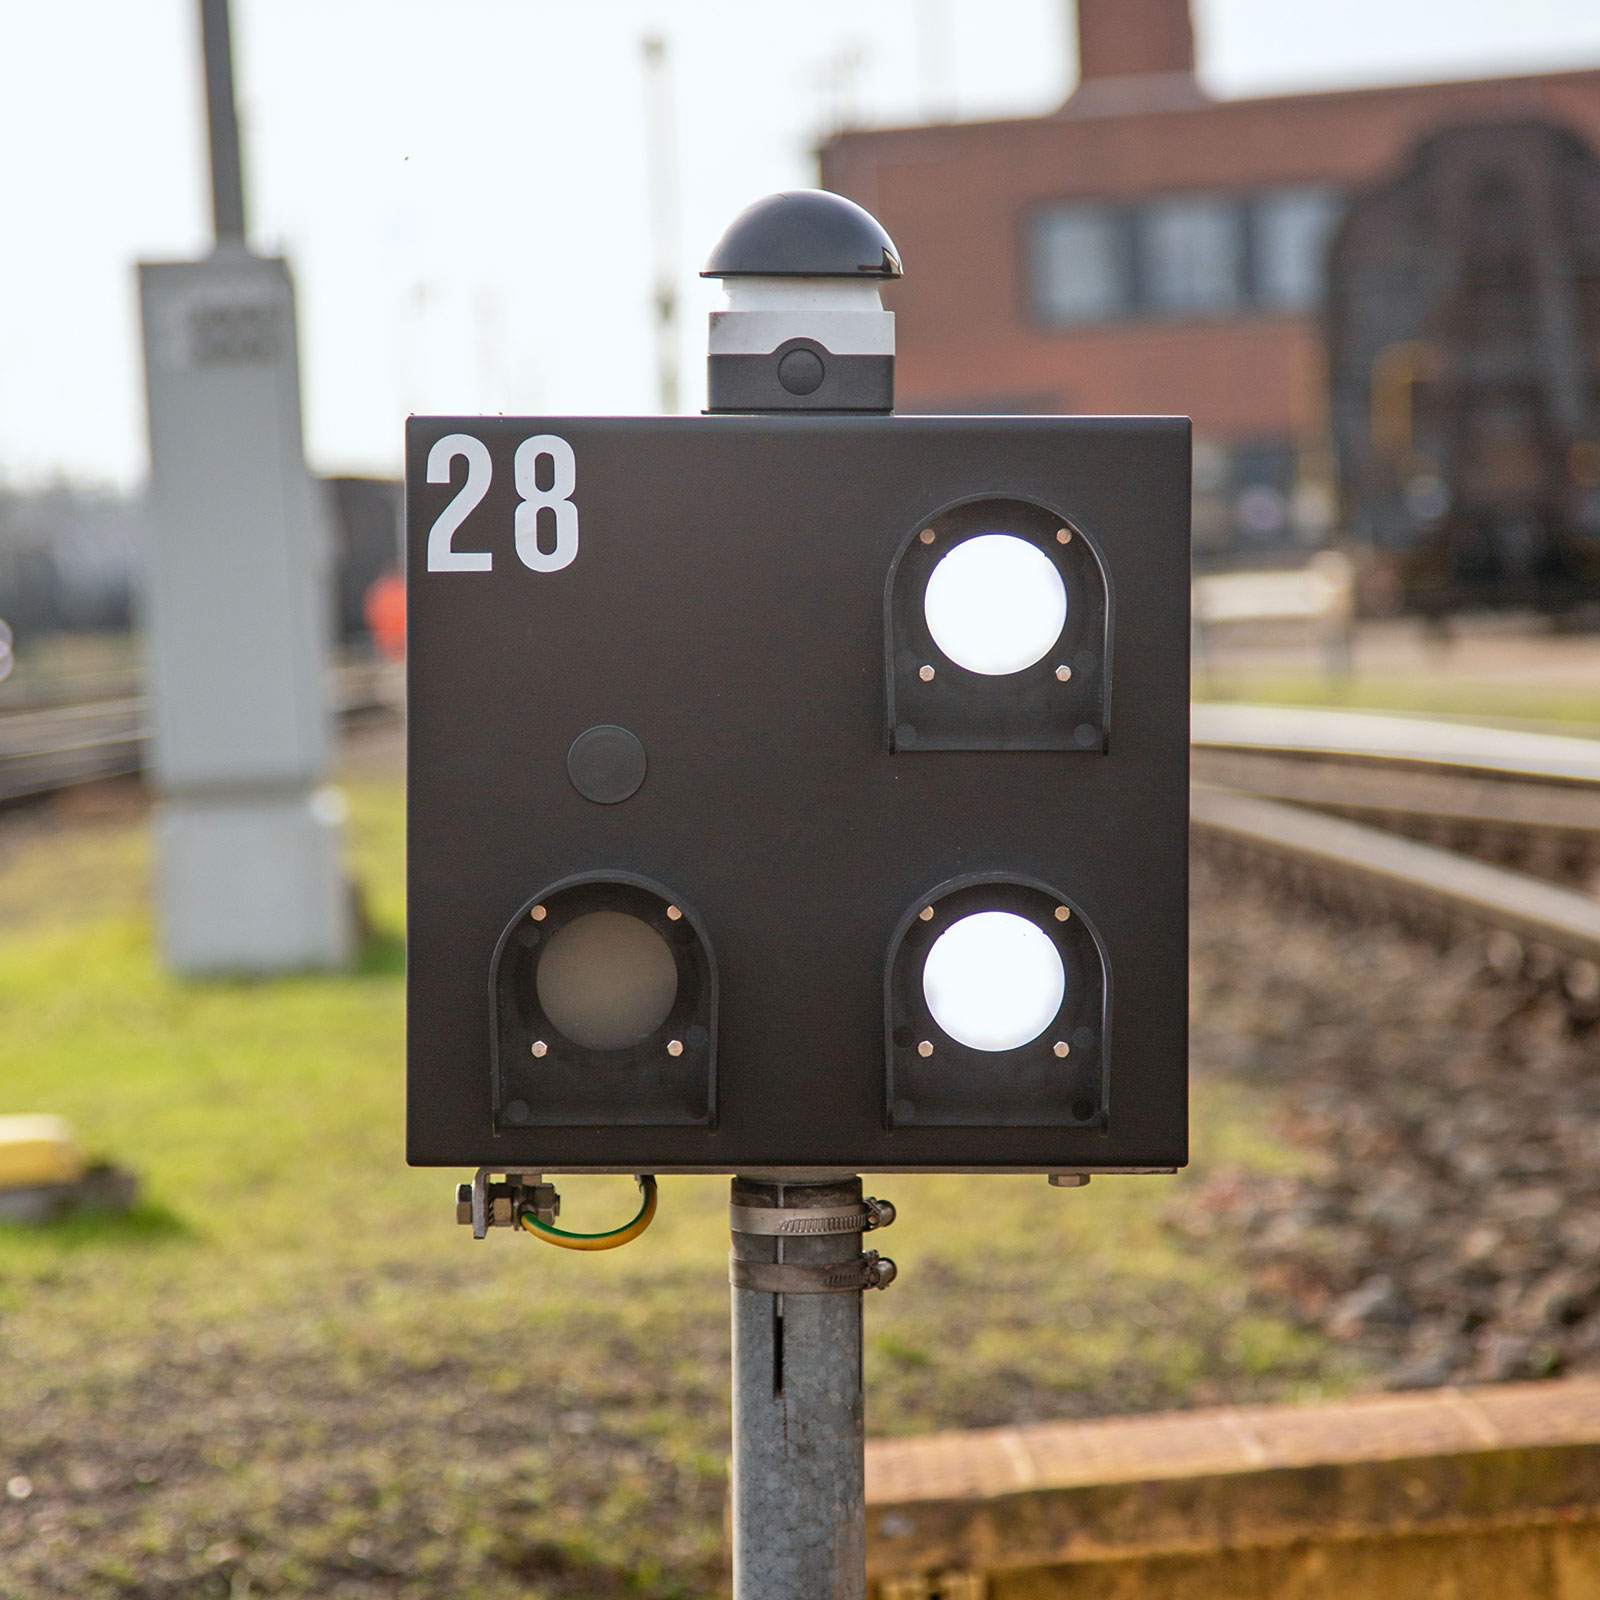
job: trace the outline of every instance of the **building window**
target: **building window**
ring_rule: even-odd
[[[1251,239],[1256,302],[1266,307],[1301,310],[1320,305],[1324,288],[1326,251],[1341,209],[1337,195],[1326,188],[1297,188],[1267,192],[1251,202]]]
[[[1323,187],[1292,187],[1245,195],[1202,194],[1164,197],[1134,204],[1063,204],[1044,207],[1033,213],[1028,244],[1032,310],[1038,321],[1053,327],[1142,316],[1223,316],[1251,310],[1309,311],[1322,300],[1327,245],[1342,208],[1338,194]]]
[[[1140,301],[1144,308],[1159,313],[1191,313],[1212,314],[1234,310],[1242,303],[1244,286],[1244,250],[1238,203],[1230,198],[1214,196],[1189,196],[1150,203],[1138,208],[1136,232],[1140,272]]]
[[[1105,320],[1127,313],[1129,306],[1129,276],[1122,215],[1108,206],[1054,206],[1036,216],[1032,239],[1032,280],[1035,311],[1040,320],[1056,325]]]

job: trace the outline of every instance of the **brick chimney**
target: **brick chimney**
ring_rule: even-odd
[[[1204,103],[1205,97],[1196,80],[1194,37],[1189,0],[1076,0],[1080,71],[1079,85],[1063,109],[1072,114],[1098,114],[1183,107]]]

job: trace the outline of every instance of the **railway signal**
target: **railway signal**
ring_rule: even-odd
[[[1093,1172],[1170,1170],[1185,1161],[1189,436],[1184,419],[893,417],[893,319],[880,294],[901,263],[876,220],[841,197],[808,190],[762,200],[735,220],[706,265],[729,293],[710,330],[709,414],[698,418],[412,418],[407,441],[409,668],[408,1154],[413,1163],[477,1167],[457,1206],[478,1237],[502,1223],[575,1248],[610,1248],[649,1225],[659,1172],[732,1172],[735,1595],[773,1600],[864,1595],[860,1292],[889,1283],[895,1267],[860,1244],[894,1209],[862,1194],[859,1170],[1035,1171],[1070,1184]],[[605,1236],[564,1232],[550,1170],[639,1174],[639,1216]]]
[[[731,227],[708,266],[732,291],[711,332],[711,415],[695,418],[412,418],[408,435],[410,639],[410,1156],[413,1162],[655,1172],[786,1168],[1065,1171],[1172,1168],[1185,1160],[1185,904],[1187,831],[1188,431],[1183,419],[892,417],[892,322],[878,291],[899,269],[882,229],[849,202],[810,192],[760,203]]]

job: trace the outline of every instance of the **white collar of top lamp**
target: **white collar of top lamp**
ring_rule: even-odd
[[[700,276],[722,279],[727,308],[710,313],[708,365],[708,413],[765,413],[772,412],[889,413],[894,403],[894,315],[882,307],[881,283],[903,276],[899,255],[887,233],[871,214],[845,197],[822,190],[790,190],[767,196],[741,211],[713,248]]]

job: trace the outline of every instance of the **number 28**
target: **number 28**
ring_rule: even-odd
[[[572,564],[579,550],[579,513],[571,498],[575,487],[576,467],[572,445],[557,435],[532,436],[517,447],[513,462],[514,481],[520,498],[514,516],[515,547],[521,563],[535,572],[553,572]],[[464,457],[468,465],[467,480],[435,520],[428,535],[427,564],[428,571],[475,572],[492,570],[492,554],[487,551],[463,551],[453,548],[453,537],[488,492],[493,474],[489,448],[476,436],[459,433],[440,437],[429,450],[426,479],[431,483],[449,483],[454,459]],[[556,544],[549,554],[540,550],[538,539],[539,512],[547,509],[554,515]],[[537,469],[541,457],[551,462],[552,482],[548,490],[537,487]]]

